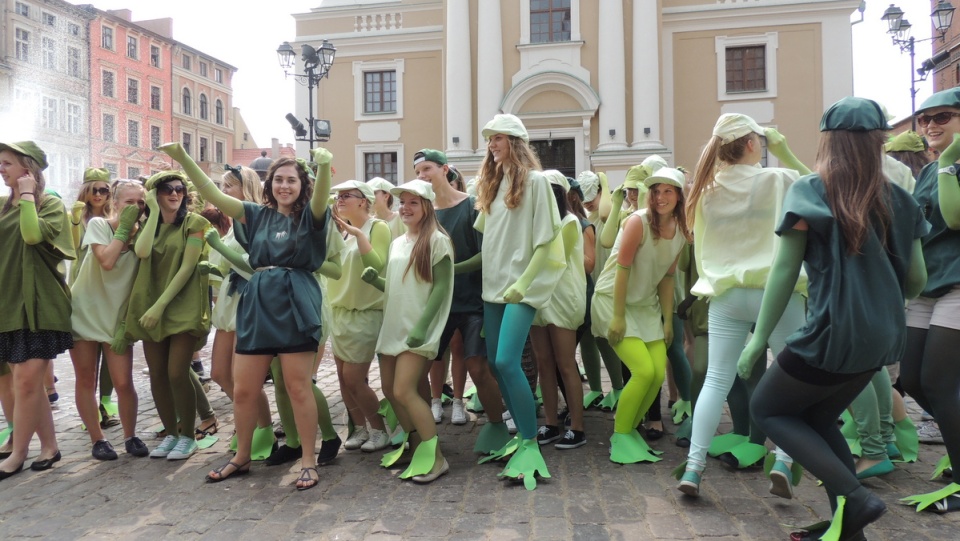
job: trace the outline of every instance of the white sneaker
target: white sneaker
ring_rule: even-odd
[[[369,440],[370,436],[366,427],[365,426],[356,428],[351,436],[345,441],[344,446],[345,450],[355,450],[360,449],[365,442]]]
[[[463,400],[461,399],[454,399],[452,405],[451,423],[455,425],[461,425],[466,424],[468,420]]]
[[[381,450],[385,448],[389,445],[390,440],[389,436],[385,431],[371,428],[369,431],[369,439],[359,448],[365,452],[372,452]]]
[[[167,455],[167,460],[185,460],[194,454],[198,449],[198,445],[194,437],[181,436],[176,445]]]
[[[149,455],[152,458],[166,458],[173,449],[177,446],[179,438],[168,434],[162,441]]]
[[[518,430],[516,425],[512,418],[512,416],[508,410],[507,410],[502,413],[502,418],[508,429],[508,434],[517,434]]]
[[[434,419],[437,424],[441,423],[442,419],[442,402],[440,398],[433,398],[431,402],[431,411],[433,415]]]

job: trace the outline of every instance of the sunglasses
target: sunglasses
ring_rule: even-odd
[[[110,188],[106,187],[101,187],[97,188],[92,188],[90,192],[94,195],[109,196],[110,192]]]
[[[952,112],[941,112],[931,116],[922,114],[917,117],[917,122],[920,127],[927,127],[932,120],[937,125],[945,125],[954,117],[960,116],[960,113]]]
[[[157,187],[158,193],[165,195],[170,195],[174,193],[179,195],[184,193],[186,189],[183,185],[163,184]]]
[[[346,192],[340,192],[337,196],[338,201],[339,200],[344,200],[352,198],[363,199],[367,199],[363,196],[358,196],[358,195]]]

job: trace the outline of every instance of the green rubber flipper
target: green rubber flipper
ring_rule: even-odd
[[[452,402],[452,398],[443,393],[441,393],[441,404],[447,404],[451,402]]]
[[[438,443],[438,435],[419,444],[413,454],[410,464],[406,470],[399,475],[400,479],[407,479],[414,476],[427,474],[432,470],[436,462],[436,451]]]
[[[509,433],[506,423],[502,422],[495,423],[491,422],[487,422],[482,427],[475,443],[474,452],[481,454],[488,454],[493,453],[502,448],[513,438]]]
[[[858,438],[854,440],[846,440],[850,449],[852,455],[858,457],[862,457],[862,451],[861,440]]]
[[[899,501],[908,505],[917,505],[917,512],[921,511],[941,500],[956,493],[960,492],[960,484],[952,483],[937,491],[931,493],[908,496]]]
[[[677,480],[679,481],[686,469],[688,462],[685,460],[675,468],[671,471],[671,475]]]
[[[546,479],[551,477],[541,453],[538,442],[534,439],[522,440],[517,451],[509,461],[502,472],[497,476],[523,480],[526,490],[534,490],[536,486],[536,475]]]
[[[377,412],[377,413],[383,417],[385,422],[389,428],[389,432],[395,430],[399,422],[393,409],[392,406],[388,400],[384,398],[380,402],[380,407]]]
[[[932,476],[929,480],[935,480],[941,477],[946,469],[951,468],[951,461],[949,455],[944,455],[938,462]]]
[[[824,534],[820,537],[820,541],[839,541],[842,530],[842,520],[846,499],[844,496],[837,496],[837,507],[830,523],[830,526]]]
[[[684,419],[692,417],[692,405],[690,401],[680,399],[670,407],[673,414],[673,420],[674,424],[679,424],[684,421]]]
[[[8,439],[11,435],[13,430],[13,425],[8,423],[8,426],[0,432],[0,445],[5,445]]]
[[[715,458],[720,455],[729,451],[738,445],[749,441],[748,436],[733,433],[729,433],[714,437],[708,450],[708,455]]]
[[[619,401],[620,396],[622,392],[622,389],[612,389],[603,399],[600,404],[600,409],[607,411],[612,411],[616,410],[617,405]]]
[[[464,400],[466,398],[465,407],[468,411],[479,414],[484,412],[484,408],[477,392],[476,386],[473,386],[464,393]]]
[[[100,402],[101,405],[109,416],[118,416],[118,405],[114,402],[110,396],[102,396]]]
[[[841,416],[841,419],[843,423],[841,427],[841,432],[846,440],[856,439],[859,437],[857,431],[856,423],[855,423],[849,410],[844,410]]]
[[[584,409],[588,409],[592,407],[600,407],[604,394],[600,391],[589,391],[584,395],[583,400],[583,405]],[[596,404],[593,403],[599,399],[602,400]]]
[[[229,450],[234,453],[236,453],[238,448],[237,437],[235,433],[230,440]]]
[[[399,447],[383,455],[380,465],[385,468],[388,468],[397,463],[407,449],[407,443],[409,435],[404,430],[397,434],[402,436]]]
[[[407,442],[407,433],[401,428],[390,438],[390,443],[393,447],[399,445],[403,442]]]
[[[469,398],[477,394],[477,389],[475,385],[474,385],[465,391],[463,397],[464,399]]]
[[[918,458],[919,444],[918,436],[916,428],[912,421],[909,417],[905,417],[904,419],[896,423],[894,427],[894,433],[896,440],[896,446],[901,452],[901,458],[893,462],[907,462],[909,463],[916,462]]]
[[[641,462],[657,462],[663,460],[658,456],[659,452],[652,450],[635,429],[632,432],[624,434],[620,433],[615,433],[611,436],[610,459],[613,462],[623,464],[629,464]]]
[[[252,439],[251,452],[251,460],[257,461],[264,460],[269,457],[272,452],[273,446],[276,441],[272,425],[265,427],[259,427],[254,430]]]
[[[678,440],[682,438],[691,439],[692,435],[692,417],[687,417],[677,426],[675,435]]]
[[[536,390],[534,394],[534,397],[538,406],[542,406],[543,402],[542,394],[541,389],[539,385],[537,385]]]
[[[756,464],[769,454],[768,450],[764,445],[756,444],[748,442],[744,442],[734,447],[728,451],[738,460],[738,469],[742,469],[750,467]]]
[[[201,439],[197,441],[198,448],[201,450],[207,449],[216,443],[220,439],[216,436],[208,435]]]
[[[489,453],[489,455],[478,460],[478,464],[482,464],[494,460],[500,460],[515,453],[520,446],[522,440],[519,434],[512,438],[499,449]]]

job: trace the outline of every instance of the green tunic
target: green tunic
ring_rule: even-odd
[[[0,287],[0,332],[9,332],[18,330],[71,332],[71,300],[64,273],[57,268],[64,259],[75,259],[75,254],[69,228],[69,219],[61,199],[46,195],[37,211],[42,240],[39,244],[30,246],[24,242],[20,229],[20,205],[14,205],[0,217],[0,272],[4,287]],[[0,209],[5,205],[9,196],[0,197]]]
[[[911,195],[896,185],[890,185],[891,222],[886,233],[886,247],[882,241],[884,232],[872,227],[859,255],[849,256],[839,227],[826,200],[826,191],[818,174],[801,177],[789,188],[783,206],[783,219],[775,231],[779,235],[789,230],[802,219],[809,225],[804,263],[809,279],[806,324],[787,339],[787,347],[812,367],[832,373],[860,373],[898,362],[905,348],[906,330],[904,306],[905,286],[914,241],[927,233],[930,227]]]
[[[454,264],[468,260],[481,251],[482,239],[482,234],[472,227],[480,213],[475,207],[476,199],[472,196],[468,196],[459,203],[450,208],[436,209],[437,220],[448,234],[453,243],[455,254]],[[468,272],[454,275],[453,302],[450,314],[479,314],[483,313],[481,271]]]
[[[930,232],[922,237],[923,253],[928,275],[927,283],[921,296],[931,298],[940,298],[960,283],[960,232],[947,227],[939,205],[938,172],[938,162],[932,162],[921,170],[913,195],[931,226]]]
[[[126,319],[127,337],[132,340],[159,342],[170,336],[186,333],[198,337],[200,346],[205,341],[210,325],[209,295],[206,281],[202,279],[198,269],[194,268],[192,274],[187,282],[165,309],[159,323],[151,330],[144,329],[139,321],[146,311],[154,305],[180,269],[189,236],[206,230],[210,225],[207,220],[195,213],[188,213],[181,225],[159,224],[150,255],[141,261],[131,294]]]

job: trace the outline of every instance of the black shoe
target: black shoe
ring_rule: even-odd
[[[12,455],[12,451],[8,451],[6,452],[0,452],[0,459],[5,459]]]
[[[559,450],[575,449],[586,444],[585,432],[568,429],[560,440],[555,444],[555,448]]]
[[[442,394],[447,396],[450,400],[454,398],[454,392],[452,388],[449,384],[445,383],[444,382],[442,389]]]
[[[52,468],[55,462],[59,462],[62,458],[61,452],[58,450],[56,454],[52,457],[48,459],[36,460],[31,464],[30,469],[34,471],[44,471]]]
[[[9,472],[0,470],[0,480],[3,480],[13,476],[19,473],[23,470],[23,462],[14,470]]]
[[[655,441],[661,439],[665,433],[661,430],[653,427],[645,429],[645,433],[647,441]]]
[[[681,437],[676,440],[676,446],[682,448],[689,448],[691,443],[689,438],[685,437]]]
[[[556,442],[564,436],[560,431],[559,427],[550,425],[545,425],[538,428],[537,441],[541,446]]]
[[[280,446],[265,460],[265,465],[272,466],[280,465],[294,461],[302,457],[302,447],[290,447],[285,444]]]
[[[841,541],[854,540],[856,535],[861,533],[866,526],[880,518],[887,510],[886,504],[878,497],[861,486],[848,496],[843,515],[843,529],[840,537]]]
[[[274,430],[274,434],[276,438],[281,439],[285,438],[286,435],[282,425],[278,424],[276,428]]]
[[[342,441],[339,436],[332,440],[323,440],[318,454],[317,462],[318,466],[324,465],[334,460],[337,456],[342,443]]]
[[[115,460],[119,457],[108,440],[100,440],[94,443],[92,451],[92,455],[95,459],[104,461],[111,460]]]
[[[145,457],[149,455],[149,450],[145,443],[137,437],[135,435],[124,442],[127,454],[138,457]]]

